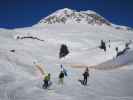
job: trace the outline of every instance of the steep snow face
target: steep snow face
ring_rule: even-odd
[[[111,23],[110,22],[95,12],[90,10],[77,12],[77,11],[66,8],[63,9],[59,10],[58,10],[52,14],[45,18],[40,21],[39,24],[45,23],[50,24],[61,23],[66,24],[70,23],[70,24],[74,23],[72,24],[76,23],[89,24],[95,25],[93,24],[104,25],[102,24],[109,25],[110,27]]]

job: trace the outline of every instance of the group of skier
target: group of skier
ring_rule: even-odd
[[[60,65],[61,69],[61,70],[58,77],[59,79],[58,83],[62,86],[63,86],[64,82],[64,77],[67,76],[67,72],[65,68],[64,68],[62,64]],[[44,75],[43,84],[42,88],[46,89],[51,86],[52,82],[51,81],[51,76],[49,72],[48,74]],[[83,85],[87,85],[87,81],[89,76],[89,70],[90,69],[86,68],[83,74],[83,79],[81,83]]]

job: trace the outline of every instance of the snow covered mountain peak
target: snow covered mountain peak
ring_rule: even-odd
[[[119,30],[133,31],[133,28],[125,26],[113,24],[113,23],[109,21],[105,18],[103,17],[99,14],[94,11],[90,10],[84,11],[78,11],[67,8],[63,8],[65,9],[60,9],[49,15],[50,16],[45,17],[38,22],[37,26],[49,24],[79,24],[94,25],[102,26],[103,25],[111,27],[116,29]]]
[[[61,9],[56,11],[50,15],[41,20],[40,20],[39,24],[53,24],[57,23],[66,24],[75,24],[79,23],[84,24],[93,24],[104,25],[102,24],[109,25],[110,27],[111,23],[103,17],[98,14],[95,12],[90,10],[84,11],[79,11],[79,12],[75,10],[67,9],[69,8],[63,8],[65,9]]]

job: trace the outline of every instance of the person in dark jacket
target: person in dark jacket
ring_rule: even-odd
[[[87,67],[85,71],[83,74],[84,80],[83,81],[83,85],[87,85],[87,81],[89,76],[89,69]]]

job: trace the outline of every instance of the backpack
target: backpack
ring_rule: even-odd
[[[46,75],[44,78],[44,80],[49,81],[50,79],[50,75]]]
[[[84,72],[83,75],[84,77],[88,77],[89,75],[89,73],[88,72]]]
[[[64,73],[62,71],[59,76],[59,78],[64,78]]]

